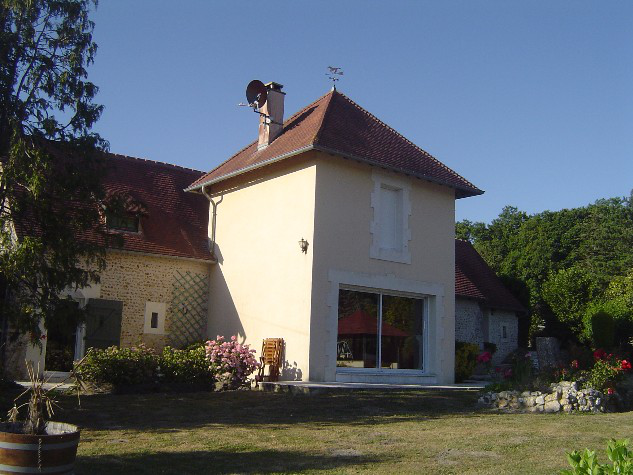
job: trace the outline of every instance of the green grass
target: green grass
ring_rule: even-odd
[[[343,392],[314,396],[244,392],[211,393],[84,396],[80,409],[71,409],[77,403],[69,398],[63,401],[64,410],[58,412],[56,419],[78,424],[82,429],[76,473],[84,474],[291,473],[488,474],[550,474],[566,467],[565,452],[586,447],[603,452],[607,439],[630,437],[633,432],[633,413],[589,415],[541,414],[499,414],[473,409],[477,393],[462,391]]]

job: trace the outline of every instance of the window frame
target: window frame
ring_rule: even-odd
[[[154,334],[165,335],[165,324],[167,307],[166,303],[147,301],[145,305],[144,326],[144,333],[149,334]],[[156,328],[152,327],[152,313],[157,313],[158,315]]]
[[[374,171],[372,175],[374,186],[371,196],[371,206],[373,210],[373,216],[370,226],[371,239],[370,258],[406,264],[411,264],[411,256],[409,246],[411,239],[410,221],[411,211],[410,191],[411,185],[408,179]],[[397,249],[381,247],[384,241],[385,224],[383,220],[383,190],[394,191],[398,192],[399,203],[396,204],[397,212],[395,225],[400,227],[395,231],[399,244]]]
[[[113,212],[106,209],[105,212],[105,224],[108,231],[113,232],[123,232],[139,234],[141,230],[140,216],[136,214],[127,213],[123,216],[118,215]],[[125,223],[133,222],[135,226],[130,226],[120,225],[119,222]]]
[[[378,295],[378,326],[376,338],[377,340],[376,367],[372,368],[336,367],[336,372],[345,373],[386,374],[403,375],[425,375],[429,374],[428,366],[429,350],[429,315],[430,309],[429,307],[431,295],[421,294],[409,292],[345,284],[341,283],[339,286],[339,292],[342,290],[369,293]],[[422,344],[423,345],[422,354],[421,369],[397,369],[381,367],[382,355],[382,314],[383,296],[387,296],[402,297],[423,300],[423,310],[422,323],[423,327]],[[338,332],[335,340],[338,340]]]

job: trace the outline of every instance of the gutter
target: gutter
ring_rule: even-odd
[[[365,158],[353,155],[347,154],[337,150],[313,144],[301,148],[278,156],[273,158],[241,169],[204,182],[200,184],[186,188],[184,192],[190,192],[198,190],[203,190],[205,186],[211,185],[242,174],[268,165],[310,150],[315,150],[339,156],[364,163],[381,168],[393,171],[441,185],[449,187],[456,190],[456,199],[484,194],[484,191],[475,187],[471,188],[450,184],[445,181],[399,168],[387,166]]]
[[[200,184],[183,189],[186,192],[192,192],[200,189],[203,190],[205,186],[211,185],[218,182],[231,178],[268,165],[299,154],[316,148],[312,145],[308,145],[308,146],[283,154],[273,158],[238,170],[204,182]],[[204,194],[204,191],[200,191]]]
[[[216,203],[210,195],[205,190],[204,186],[202,186],[201,189],[202,194],[207,198],[212,207],[213,214],[212,215],[211,232],[210,251],[213,258],[215,259],[215,255],[214,251],[215,247],[215,239],[216,223],[217,209],[217,205],[223,201],[223,197]]]

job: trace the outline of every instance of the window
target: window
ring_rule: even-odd
[[[381,229],[379,239],[380,249],[402,252],[402,234],[403,228],[401,220],[402,218],[402,197],[403,193],[401,189],[396,189],[383,185],[380,190],[380,225]]]
[[[375,368],[401,370],[423,370],[424,311],[425,299],[370,292],[341,289],[339,293],[337,350],[337,367],[358,368]]]
[[[154,334],[165,334],[165,323],[166,305],[165,303],[153,302],[147,301],[145,309],[145,317],[144,332]]]
[[[411,207],[409,199],[410,186],[406,179],[374,172],[372,177],[374,181],[374,190],[371,197],[371,204],[374,211],[370,231],[372,235],[372,242],[370,250],[370,257],[383,260],[404,263],[410,263],[409,242],[411,238],[409,226],[409,217],[411,213]]]
[[[106,211],[106,224],[107,228],[112,230],[134,232],[139,232],[139,217],[134,215],[129,214],[121,215]]]

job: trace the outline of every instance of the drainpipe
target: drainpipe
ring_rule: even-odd
[[[212,215],[211,236],[210,249],[213,257],[216,257],[214,252],[215,248],[215,236],[216,224],[217,206],[222,200],[222,198],[216,203],[210,195],[206,191],[204,185],[201,189],[202,194],[207,198],[212,207]]]

